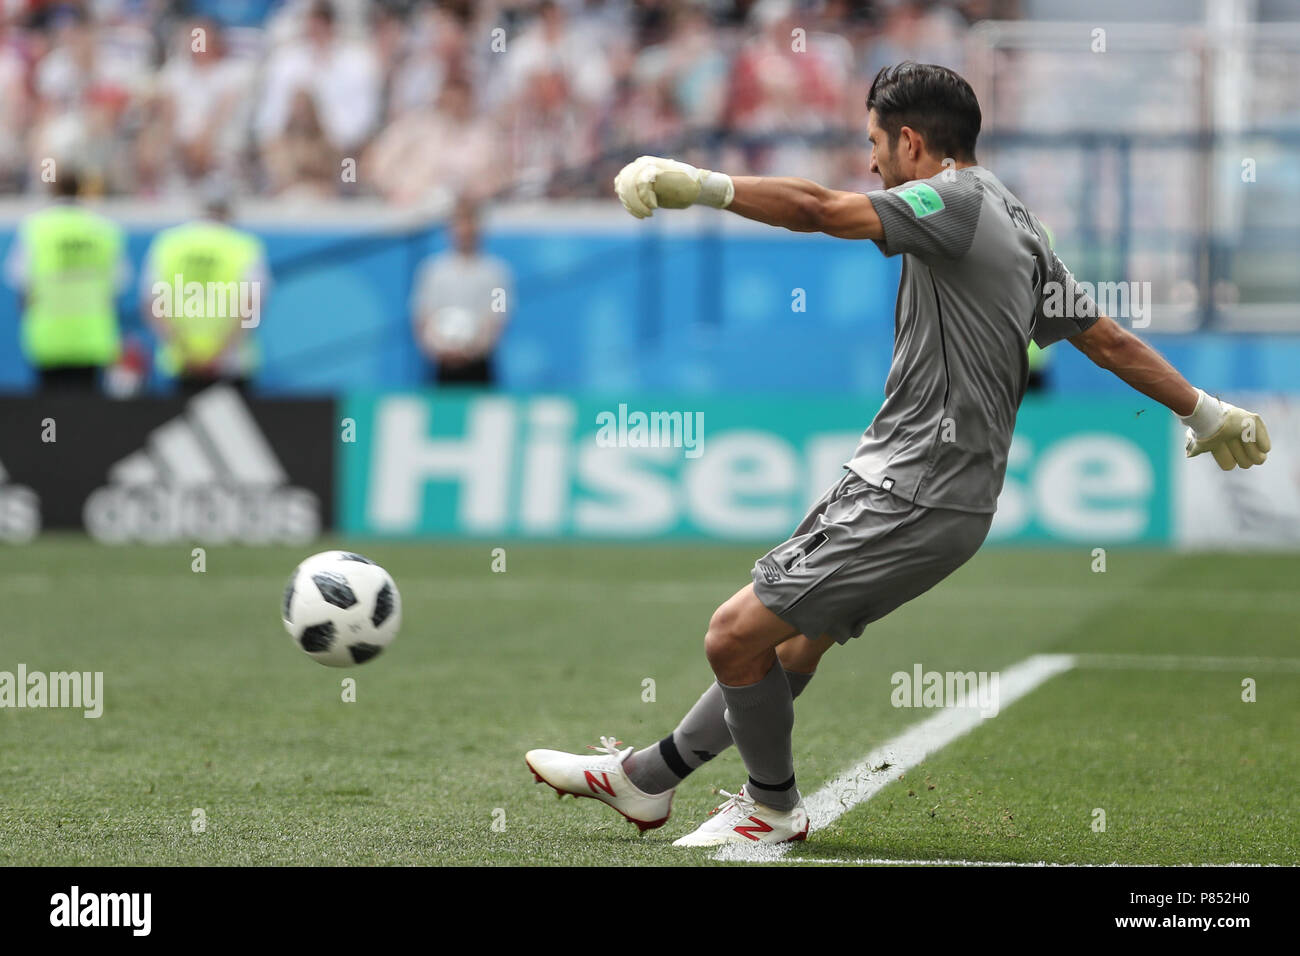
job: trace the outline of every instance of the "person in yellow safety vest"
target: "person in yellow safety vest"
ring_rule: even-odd
[[[21,293],[21,351],[38,373],[40,391],[95,392],[100,371],[116,362],[122,349],[115,298],[129,281],[130,266],[126,257],[124,233],[116,223],[76,203],[80,182],[73,171],[62,168],[53,184],[56,203],[25,218],[12,242],[5,266],[7,282]]]
[[[208,189],[201,218],[161,231],[151,242],[141,274],[140,290],[144,314],[160,339],[155,363],[162,373],[177,380],[183,393],[193,394],[219,380],[244,388],[258,365],[259,355],[251,331],[259,324],[270,284],[263,244],[256,236],[230,226],[230,198],[221,188]]]

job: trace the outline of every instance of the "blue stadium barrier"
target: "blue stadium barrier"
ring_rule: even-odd
[[[502,384],[510,390],[600,392],[626,388],[675,390],[711,394],[748,391],[880,394],[891,354],[898,259],[887,260],[868,244],[850,244],[818,236],[773,233],[772,237],[670,233],[654,228],[632,234],[560,224],[554,230],[503,229],[490,233],[485,246],[510,264],[516,276],[512,322],[499,355]],[[307,226],[264,234],[275,282],[257,337],[265,357],[256,386],[266,394],[308,394],[361,388],[414,386],[426,381],[426,366],[412,339],[409,306],[411,284],[419,261],[447,245],[441,228],[384,234]],[[1300,391],[1300,336],[1197,334],[1149,336],[1192,380],[1223,390]],[[1053,348],[1053,390],[1064,393],[1117,393],[1124,388],[1069,347]],[[0,292],[0,391],[29,389],[33,378],[18,350],[17,296]],[[124,332],[152,341],[138,311],[135,282],[121,300]],[[153,230],[134,228],[129,232],[129,254],[137,270]],[[8,250],[13,227],[0,232],[0,249]],[[169,383],[154,378],[152,390],[165,391]]]

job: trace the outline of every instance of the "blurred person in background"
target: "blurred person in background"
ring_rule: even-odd
[[[97,389],[100,372],[118,360],[122,349],[115,297],[128,283],[130,268],[125,255],[125,237],[119,225],[77,203],[80,186],[78,173],[62,165],[52,184],[56,202],[24,219],[14,239],[6,263],[6,279],[20,294],[21,327],[20,338],[24,355],[37,372],[41,392],[69,391],[91,393]]]
[[[517,97],[537,73],[557,73],[563,76],[572,98],[585,109],[597,110],[606,103],[612,94],[612,83],[605,50],[599,44],[599,34],[573,27],[560,5],[552,0],[541,0],[536,9],[536,19],[507,47],[504,78],[510,96]]]
[[[608,54],[599,44],[596,33],[574,28],[560,5],[551,0],[543,0],[535,6],[535,17],[507,48],[505,64],[489,88],[489,107],[504,117],[508,153],[517,196],[562,195],[582,186],[568,181],[563,172],[591,162],[597,155],[597,127],[614,102],[615,86]]]
[[[793,32],[800,24],[791,0],[761,0],[754,8],[753,19],[760,31],[746,41],[733,63],[727,106],[727,120],[730,127],[743,133],[762,133],[782,129],[818,130],[834,122],[844,91],[845,76],[838,63],[805,37],[795,38]],[[795,47],[797,39],[802,39],[802,48]]]
[[[105,65],[98,54],[95,32],[84,11],[74,7],[68,7],[55,14],[49,32],[50,46],[35,64],[32,80],[41,112],[46,115],[66,113],[75,109],[89,90],[97,84],[112,81],[105,74]]]
[[[489,117],[475,109],[474,94],[468,80],[453,76],[443,85],[437,105],[401,115],[380,133],[363,158],[364,181],[390,201],[404,205],[423,202],[445,203],[472,188],[481,196],[494,191],[505,182],[505,172],[501,167],[501,142],[497,129]]]
[[[587,178],[563,173],[640,142],[722,127],[722,159],[754,169],[790,165],[833,176],[842,159],[799,135],[861,125],[861,106],[844,77],[906,54],[955,63],[963,22],[981,11],[1005,10],[1013,0],[823,0],[813,5],[787,0],[363,0],[265,0],[109,3],[36,3],[23,18],[11,18],[0,36],[0,179],[38,188],[29,173],[47,156],[78,155],[84,194],[164,195],[199,183],[212,173],[245,178],[240,190],[315,200],[357,192],[339,163],[361,158],[378,130],[390,131],[406,114],[443,106],[443,85],[458,77],[473,89],[475,118],[498,127],[504,168],[517,170],[517,197],[594,193]],[[740,144],[770,134],[775,144],[741,153]],[[167,53],[160,68],[150,60],[161,44]],[[505,29],[505,47],[493,47],[497,27]]]
[[[644,143],[672,141],[682,136],[686,131],[670,82],[638,83],[629,82],[631,78],[619,75],[617,94],[611,108],[596,131],[601,151],[615,147],[634,150]]]
[[[308,10],[303,39],[273,52],[266,68],[266,79],[255,121],[255,132],[277,192],[287,188],[309,138],[316,135],[314,127],[333,155],[331,181],[336,194],[343,180],[337,160],[352,156],[363,146],[379,122],[382,74],[370,47],[342,39],[336,34],[334,5],[324,0],[316,0]]]
[[[596,156],[596,136],[595,114],[582,108],[572,96],[565,74],[561,70],[542,69],[528,80],[520,97],[509,109],[506,151],[514,184],[514,194],[520,198],[544,195],[562,195],[566,184],[565,170],[578,170]],[[580,184],[586,177],[584,171],[577,178]]]
[[[441,6],[430,10],[413,24],[414,41],[410,50],[392,72],[386,115],[391,122],[409,112],[425,110],[435,105],[440,98],[444,82],[453,75],[472,83],[478,75],[468,40],[469,24]]]
[[[632,27],[631,8],[633,4],[627,0],[569,0],[566,7],[582,45],[589,47],[593,46],[608,49],[615,45],[631,45],[633,38],[631,34]]]
[[[18,192],[25,181],[26,168],[25,140],[33,106],[27,80],[28,70],[22,34],[12,28],[0,17],[0,189],[10,192]]]
[[[441,385],[492,385],[495,381],[493,355],[509,317],[513,294],[513,275],[505,262],[481,252],[480,207],[471,197],[458,199],[450,221],[452,249],[429,258],[422,266],[414,287],[411,307],[417,343],[432,363],[431,378]]]
[[[214,173],[234,174],[249,118],[253,76],[252,65],[229,56],[223,29],[213,21],[199,19],[186,22],[178,32],[173,49],[157,78],[155,122],[148,125],[138,140],[140,168],[156,174],[148,178],[158,181],[173,177],[181,187],[199,184]]]
[[[536,0],[497,0],[492,4],[479,3],[475,0],[446,0],[440,5],[449,10],[467,16],[471,15],[476,7],[489,9],[494,8],[498,19],[512,37],[517,33],[521,25],[527,22],[536,5]]]
[[[36,119],[29,141],[29,163],[36,168],[48,156],[78,156],[78,173],[83,196],[130,192],[134,189],[135,169],[125,117],[149,81],[148,34],[125,24],[111,29],[93,24],[85,12],[75,7],[64,7],[51,14],[51,46],[36,60],[31,79],[36,96]]]
[[[146,254],[139,284],[142,312],[159,339],[155,366],[165,375],[176,380],[183,394],[193,394],[220,380],[245,389],[260,360],[251,330],[260,322],[271,281],[262,242],[257,236],[231,226],[232,200],[226,184],[213,180],[204,189],[203,212],[199,219],[163,230],[153,240]]]
[[[733,62],[726,108],[727,127],[745,137],[792,131],[816,134],[839,123],[852,56],[840,54],[839,46],[815,42],[812,36],[796,37],[793,31],[801,25],[790,0],[762,0],[753,8],[753,19],[761,31],[746,42]],[[758,169],[798,167],[808,170],[811,177],[827,178],[825,152],[797,143],[747,148],[748,167]]]
[[[90,92],[82,108],[82,119],[85,139],[79,145],[79,167],[81,171],[83,196],[87,197],[134,194],[137,190],[137,168],[134,149],[126,117],[135,100],[124,89],[109,87],[98,87]]]
[[[682,119],[690,126],[715,126],[720,122],[726,97],[730,60],[720,48],[706,12],[703,6],[683,3],[675,7],[670,20],[670,31],[664,41],[642,49],[636,59],[634,79],[638,86],[659,85],[664,87]]]
[[[379,71],[378,91],[376,111],[379,118],[392,116],[392,91],[399,68],[407,57],[409,26],[402,12],[387,3],[379,3],[372,6],[368,15],[369,30],[369,46]]]
[[[299,90],[293,97],[285,126],[278,137],[263,149],[262,159],[268,190],[272,195],[308,202],[329,199],[339,194],[342,178],[342,154],[332,147],[322,125],[314,98],[305,90]]]
[[[642,48],[662,42],[669,30],[673,9],[693,0],[685,0],[680,5],[671,0],[635,0],[630,11],[635,45]],[[702,8],[711,8],[713,15],[721,20],[727,20],[729,25],[743,19],[743,14],[733,19],[730,15],[734,6],[723,0],[694,0],[695,4]]]
[[[963,39],[967,26],[963,17],[951,3],[916,0],[895,0],[886,6],[880,30],[872,42],[862,48],[862,61],[858,72],[860,80],[870,80],[885,66],[906,60],[921,62],[943,63],[960,72],[964,63]]]

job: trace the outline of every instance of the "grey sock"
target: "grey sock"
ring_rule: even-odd
[[[785,674],[791,690],[792,695],[792,699],[796,698],[801,694],[813,677],[815,673],[807,673],[785,670]]]
[[[743,686],[719,685],[727,706],[724,717],[749,774],[745,792],[758,801],[777,810],[792,810],[800,798],[795,785],[791,736],[794,722],[793,699],[785,673],[778,663],[757,683]]]
[[[726,705],[720,685],[715,680],[682,720],[672,734],[657,743],[632,754],[623,765],[634,785],[646,793],[660,793],[675,787],[688,775],[732,745],[732,736],[724,717]],[[798,698],[815,674],[785,671],[792,698]]]

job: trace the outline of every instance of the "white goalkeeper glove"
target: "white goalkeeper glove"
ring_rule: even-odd
[[[1271,443],[1266,426],[1259,415],[1219,400],[1198,389],[1199,397],[1192,414],[1180,419],[1187,427],[1186,455],[1190,458],[1209,451],[1222,470],[1229,471],[1238,466],[1244,469],[1264,463],[1271,448]]]
[[[623,167],[614,180],[615,193],[629,213],[638,218],[648,218],[656,208],[681,209],[697,203],[721,209],[726,208],[734,197],[734,184],[729,176],[674,160],[651,156],[643,156]]]

